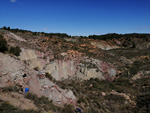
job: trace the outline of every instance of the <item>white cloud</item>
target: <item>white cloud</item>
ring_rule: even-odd
[[[10,0],[10,2],[15,3],[17,1],[15,0]]]

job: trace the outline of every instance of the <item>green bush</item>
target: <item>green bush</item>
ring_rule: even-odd
[[[3,88],[2,87],[2,92],[18,92],[19,90],[19,88],[14,86],[8,86]]]
[[[145,95],[141,95],[137,96],[136,103],[137,101],[137,107],[140,108],[144,108],[149,109],[150,107],[150,94],[143,94]]]
[[[119,95],[109,94],[108,96],[107,94],[104,98],[109,101],[114,101],[115,102],[122,103],[122,105],[125,101],[125,98],[123,96]]]
[[[50,81],[54,80],[54,79],[51,74],[47,73],[45,75],[46,79],[47,77]]]
[[[38,67],[34,67],[35,72],[36,71],[39,71],[39,67],[37,66]]]
[[[3,36],[4,35],[0,35],[0,52],[4,52],[8,50],[7,42]]]
[[[20,47],[16,46],[17,47],[10,47],[9,52],[10,53],[15,54],[13,55],[19,56],[21,51]]]
[[[1,89],[3,90],[1,91],[6,92],[12,92],[13,91],[13,87],[5,87]]]
[[[74,109],[73,106],[69,105],[67,105],[63,108],[62,112],[63,111],[62,113],[74,113]]]
[[[96,109],[92,107],[87,109],[82,113],[98,113],[100,112]]]

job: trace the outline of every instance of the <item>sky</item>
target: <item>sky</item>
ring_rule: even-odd
[[[150,0],[0,0],[0,27],[6,26],[12,28],[16,28],[34,31],[40,32],[55,33],[66,33],[73,36],[79,36],[98,35],[110,33],[117,33],[121,34],[130,33],[150,33]]]

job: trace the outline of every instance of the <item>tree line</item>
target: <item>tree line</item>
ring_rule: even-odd
[[[89,35],[88,38],[93,39],[106,40],[116,39],[123,38],[128,38],[126,39],[135,38],[141,38],[145,39],[150,38],[150,34],[143,34],[135,33],[127,34],[123,34],[109,33],[111,34],[101,35]]]
[[[36,36],[37,35],[49,36],[49,37],[53,36],[57,36],[62,38],[67,37],[71,37],[71,36],[65,33],[52,33],[38,32],[33,32],[29,30],[25,30],[16,28],[17,29],[12,29],[9,27],[4,26],[3,28],[2,26],[2,29],[10,31],[15,33],[19,32],[24,33],[30,33]]]

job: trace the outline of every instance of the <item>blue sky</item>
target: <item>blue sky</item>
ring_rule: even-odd
[[[10,26],[12,28],[17,28],[34,31],[48,32],[52,32],[54,33],[58,32],[62,33],[66,33],[70,35],[84,35],[86,36],[95,34],[98,35],[109,33],[150,33],[150,0],[0,0],[0,27],[6,26]]]

